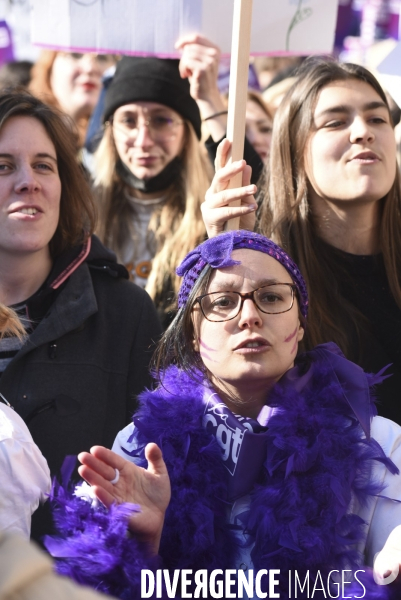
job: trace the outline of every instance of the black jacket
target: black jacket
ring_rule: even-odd
[[[29,317],[38,323],[28,340],[5,370],[0,380],[0,391],[27,423],[32,435],[48,462],[52,474],[57,474],[66,455],[76,455],[96,444],[111,447],[117,432],[129,422],[136,407],[136,396],[151,383],[148,366],[153,344],[160,335],[161,329],[154,305],[147,293],[126,279],[128,275],[124,267],[118,265],[113,255],[94,236],[89,244],[69,252],[58,259],[43,287],[28,303]]]

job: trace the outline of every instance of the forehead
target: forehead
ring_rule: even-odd
[[[34,150],[37,146],[38,152],[49,151],[56,153],[54,145],[42,123],[34,117],[24,116],[16,116],[8,119],[4,124],[0,131],[0,147],[2,152],[11,151],[18,148],[22,148],[21,143],[22,141],[24,150]]]
[[[178,113],[169,107],[163,104],[154,102],[141,101],[139,102],[135,102],[124,105],[116,109],[115,114],[131,112],[132,113],[150,113],[158,111],[163,111],[171,113],[176,115]]]
[[[383,100],[371,85],[363,81],[356,79],[349,79],[342,81],[335,81],[325,86],[319,93],[315,108],[315,115],[334,106],[343,106],[348,105],[352,107],[361,108],[373,102],[383,102]]]
[[[247,118],[251,118],[257,120],[269,120],[270,122],[270,118],[267,114],[258,103],[253,100],[249,99],[247,102],[246,107],[246,116]]]
[[[293,283],[292,279],[285,267],[272,257],[262,252],[248,249],[239,249],[233,251],[232,256],[234,260],[240,261],[241,264],[222,269],[218,269],[214,270],[209,282],[208,290],[212,291],[215,288],[225,284],[230,285],[230,287],[241,288],[245,283],[250,284],[254,287],[272,282]]]

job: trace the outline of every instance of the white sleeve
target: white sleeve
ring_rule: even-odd
[[[112,449],[115,453],[130,461],[134,463],[138,463],[139,461],[138,457],[139,447],[138,441],[136,435],[136,431],[135,427],[133,423],[128,425],[118,433],[114,442]]]
[[[390,533],[396,526],[401,524],[401,427],[390,420],[380,417],[374,417],[372,421],[371,435],[380,445],[386,454],[400,470],[400,475],[392,475],[383,464],[376,462],[372,472],[372,480],[384,484],[384,489],[380,494],[386,498],[375,498],[365,507],[357,512],[367,523],[367,533],[366,544],[364,549],[366,564],[372,567],[375,556],[383,547]]]
[[[0,502],[0,532],[18,532],[29,538],[31,525],[31,516],[38,506],[40,501],[45,501],[51,487],[50,473],[47,462],[34,442],[26,425],[16,412],[6,406],[0,405],[0,479],[1,483]]]

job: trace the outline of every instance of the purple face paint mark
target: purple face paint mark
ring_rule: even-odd
[[[200,353],[200,355],[202,359],[206,359],[207,361],[212,362],[218,363],[219,362],[213,359],[206,353],[201,350]]]
[[[214,351],[216,350],[208,346],[200,339],[199,341],[199,345],[209,351],[215,352]]]
[[[291,350],[291,354],[294,354],[292,353],[296,352],[298,345],[298,340],[296,339],[293,346]]]
[[[298,330],[298,325],[293,332],[294,333],[291,333],[288,337],[284,339],[284,342],[289,342],[293,339],[296,334]]]
[[[201,349],[200,350],[200,357],[201,355],[202,359],[205,359],[210,362],[214,362],[218,363],[219,362],[215,360],[210,357],[208,353],[207,353]],[[212,352],[216,351],[215,350],[206,345],[200,338],[199,340],[199,344],[200,348],[204,348],[209,351]]]

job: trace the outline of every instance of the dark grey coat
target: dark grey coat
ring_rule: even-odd
[[[10,363],[0,379],[0,391],[27,423],[35,441],[48,461],[52,474],[57,474],[66,455],[76,455],[96,444],[111,447],[116,435],[130,420],[136,406],[136,397],[151,381],[148,368],[152,344],[159,337],[161,329],[154,305],[147,293],[121,276],[124,272],[113,260],[113,256],[95,239],[95,259],[91,261],[91,255],[72,272],[26,343]]]

